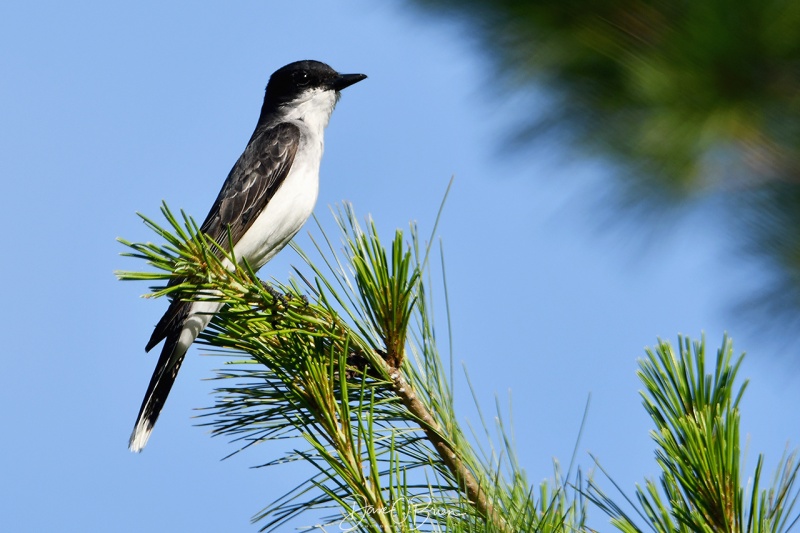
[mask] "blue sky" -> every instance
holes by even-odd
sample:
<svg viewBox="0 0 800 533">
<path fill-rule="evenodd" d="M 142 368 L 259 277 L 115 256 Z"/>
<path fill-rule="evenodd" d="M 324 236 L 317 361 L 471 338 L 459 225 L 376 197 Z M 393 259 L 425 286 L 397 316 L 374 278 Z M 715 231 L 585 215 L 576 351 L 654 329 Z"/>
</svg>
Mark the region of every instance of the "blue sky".
<svg viewBox="0 0 800 533">
<path fill-rule="evenodd" d="M 271 444 L 222 462 L 234 446 L 195 426 L 194 409 L 213 404 L 211 373 L 221 362 L 193 348 L 146 450 L 140 456 L 127 452 L 127 439 L 156 358 L 142 350 L 166 302 L 139 299 L 146 285 L 117 282 L 111 272 L 140 266 L 117 255 L 123 250 L 114 238 L 152 239 L 134 212 L 157 215 L 161 199 L 202 219 L 251 133 L 270 72 L 295 59 L 321 59 L 342 72 L 365 72 L 369 79 L 345 91 L 327 131 L 317 214 L 326 228 L 334 228 L 328 206 L 346 199 L 387 233 L 414 220 L 428 233 L 450 177 L 456 176 L 439 231 L 444 243 L 457 363 L 466 365 L 485 413 L 511 396 L 520 461 L 534 482 L 550 476 L 552 457 L 569 462 L 588 393 L 593 399 L 577 458 L 588 469 L 591 451 L 626 489 L 657 472 L 635 375 L 636 361 L 656 339 L 705 333 L 712 350 L 728 330 L 738 351 L 750 354 L 740 374 L 751 379 L 743 410 L 743 428 L 748 437 L 748 472 L 763 450 L 770 473 L 787 442 L 800 442 L 798 372 L 790 353 L 731 316 L 728 305 L 760 272 L 732 256 L 727 233 L 711 212 L 697 211 L 639 247 L 643 235 L 624 223 L 609 231 L 590 194 L 603 182 L 603 169 L 551 144 L 510 158 L 497 140 L 520 111 L 520 99 L 506 98 L 491 83 L 489 65 L 460 26 L 423 17 L 397 3 L 354 2 L 339 8 L 322 2 L 273 3 L 87 2 L 5 2 L 0 9 L 0 163 L 5 203 L 0 215 L 6 238 L 2 274 L 8 285 L 5 309 L 6 353 L 0 396 L 4 406 L 4 451 L 1 461 L 0 529 L 11 531 L 257 531 L 248 518 L 295 482 L 289 469 L 257 470 L 247 468 L 278 456 L 285 444 Z M 262 270 L 262 277 L 287 278 L 298 258 L 288 249 Z M 463 419 L 476 420 L 465 381 L 455 383 Z M 590 508 L 590 525 L 610 532 L 601 512 Z M 296 241 L 310 248 L 305 230 Z"/>
</svg>

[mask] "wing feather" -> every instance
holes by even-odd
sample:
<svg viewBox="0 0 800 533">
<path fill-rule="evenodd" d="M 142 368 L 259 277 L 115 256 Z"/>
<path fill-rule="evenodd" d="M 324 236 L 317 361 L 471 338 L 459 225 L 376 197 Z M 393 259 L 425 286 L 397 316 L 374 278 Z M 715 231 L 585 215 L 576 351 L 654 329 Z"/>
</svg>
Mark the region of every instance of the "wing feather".
<svg viewBox="0 0 800 533">
<path fill-rule="evenodd" d="M 262 138 L 250 143 L 245 151 L 234 166 L 201 228 L 203 232 L 223 246 L 227 240 L 227 230 L 229 225 L 233 242 L 237 242 L 244 234 L 274 195 L 288 174 L 300 144 L 300 130 L 296 125 L 289 123 L 282 123 L 261 133 Z"/>
<path fill-rule="evenodd" d="M 256 134 L 230 172 L 216 200 L 201 227 L 202 231 L 227 250 L 229 226 L 233 243 L 238 242 L 268 203 L 285 179 L 292 165 L 300 144 L 300 130 L 295 124 L 282 123 Z M 189 302 L 173 301 L 156 326 L 144 350 L 149 351 L 169 335 L 178 334 L 188 313 Z"/>
</svg>

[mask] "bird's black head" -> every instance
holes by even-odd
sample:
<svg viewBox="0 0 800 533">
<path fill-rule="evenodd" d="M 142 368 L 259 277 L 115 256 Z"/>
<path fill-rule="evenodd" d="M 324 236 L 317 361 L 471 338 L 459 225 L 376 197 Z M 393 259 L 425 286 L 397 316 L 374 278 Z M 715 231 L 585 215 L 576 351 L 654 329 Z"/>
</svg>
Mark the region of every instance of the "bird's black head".
<svg viewBox="0 0 800 533">
<path fill-rule="evenodd" d="M 326 64 L 318 61 L 306 60 L 289 64 L 275 71 L 270 78 L 266 89 L 265 106 L 276 107 L 296 100 L 309 90 L 339 91 L 366 78 L 364 74 L 340 74 Z"/>
</svg>

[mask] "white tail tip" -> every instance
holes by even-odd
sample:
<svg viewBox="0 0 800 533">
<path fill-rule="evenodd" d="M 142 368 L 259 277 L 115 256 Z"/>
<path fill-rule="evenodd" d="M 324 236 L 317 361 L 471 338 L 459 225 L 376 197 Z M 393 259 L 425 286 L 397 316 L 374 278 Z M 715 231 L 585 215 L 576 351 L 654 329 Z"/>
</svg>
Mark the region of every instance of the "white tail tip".
<svg viewBox="0 0 800 533">
<path fill-rule="evenodd" d="M 138 421 L 129 439 L 129 448 L 131 452 L 137 453 L 141 452 L 147 443 L 153 428 L 153 425 L 147 422 L 147 420 L 143 419 Z"/>
</svg>

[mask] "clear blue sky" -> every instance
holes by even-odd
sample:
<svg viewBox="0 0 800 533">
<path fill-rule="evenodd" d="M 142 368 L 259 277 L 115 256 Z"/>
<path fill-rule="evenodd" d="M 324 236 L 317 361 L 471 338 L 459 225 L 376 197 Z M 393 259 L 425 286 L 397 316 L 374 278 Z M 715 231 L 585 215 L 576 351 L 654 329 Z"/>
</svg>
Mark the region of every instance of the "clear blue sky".
<svg viewBox="0 0 800 533">
<path fill-rule="evenodd" d="M 148 447 L 140 456 L 127 452 L 126 442 L 156 358 L 142 350 L 166 302 L 138 299 L 146 286 L 115 281 L 112 270 L 140 266 L 123 258 L 116 236 L 143 241 L 152 238 L 134 212 L 156 215 L 162 199 L 202 220 L 253 129 L 269 73 L 296 59 L 319 59 L 342 71 L 367 73 L 370 79 L 345 91 L 328 129 L 317 215 L 332 229 L 328 206 L 346 198 L 388 232 L 414 218 L 427 233 L 451 174 L 457 177 L 439 232 L 445 244 L 457 361 L 467 366 L 485 413 L 493 411 L 495 393 L 504 405 L 511 390 L 520 460 L 534 482 L 551 476 L 551 457 L 569 461 L 588 393 L 593 401 L 578 458 L 587 469 L 591 450 L 624 487 L 656 474 L 648 420 L 640 405 L 635 361 L 659 336 L 674 341 L 678 332 L 697 337 L 704 331 L 712 349 L 729 330 L 737 350 L 750 353 L 741 375 L 751 378 L 743 415 L 745 433 L 750 434 L 748 470 L 754 468 L 756 452 L 766 451 L 770 474 L 787 441 L 800 442 L 798 372 L 790 354 L 731 320 L 727 305 L 759 270 L 741 266 L 726 247 L 727 235 L 711 215 L 696 212 L 641 250 L 624 224 L 609 233 L 586 193 L 602 181 L 601 170 L 586 161 L 553 159 L 557 145 L 512 158 L 502 153 L 498 137 L 517 112 L 518 100 L 504 99 L 491 86 L 488 65 L 459 26 L 422 17 L 398 3 L 355 2 L 336 8 L 324 2 L 246 2 L 78 2 L 6 2 L 0 8 L 0 167 L 4 204 L 0 217 L 5 237 L 2 272 L 7 285 L 3 316 L 5 353 L 1 392 L 4 447 L 0 465 L 0 531 L 257 531 L 248 518 L 294 483 L 290 470 L 254 470 L 247 467 L 275 458 L 284 445 L 267 445 L 222 462 L 234 446 L 195 426 L 194 408 L 212 405 L 212 372 L 221 362 L 192 349 Z M 263 276 L 286 279 L 297 257 L 288 249 L 262 270 Z M 464 419 L 476 420 L 463 379 L 455 385 Z M 601 512 L 590 508 L 590 525 L 610 532 Z M 304 231 L 298 243 L 310 246 Z"/>
</svg>

